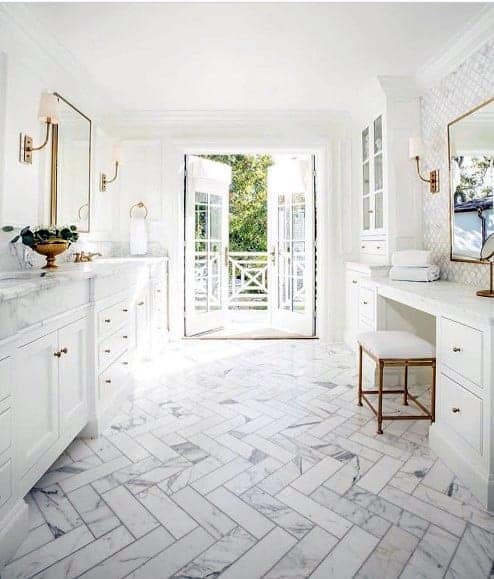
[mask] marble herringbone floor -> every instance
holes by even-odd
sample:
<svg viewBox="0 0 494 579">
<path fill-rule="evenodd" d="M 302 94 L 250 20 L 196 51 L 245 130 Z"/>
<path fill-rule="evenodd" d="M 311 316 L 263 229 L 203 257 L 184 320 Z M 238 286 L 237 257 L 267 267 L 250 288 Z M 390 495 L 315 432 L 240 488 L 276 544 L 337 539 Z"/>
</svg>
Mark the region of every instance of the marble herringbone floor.
<svg viewBox="0 0 494 579">
<path fill-rule="evenodd" d="M 340 347 L 326 347 L 316 341 L 248 342 L 189 341 L 170 344 L 160 356 L 139 368 L 138 387 L 104 437 L 97 440 L 76 440 L 30 494 L 31 532 L 11 564 L 2 572 L 3 579 L 37 576 L 52 579 L 64 577 L 174 579 L 338 578 L 478 578 L 492 576 L 494 555 L 494 517 L 485 512 L 464 486 L 428 449 L 426 422 L 388 422 L 383 436 L 375 436 L 375 423 L 369 411 L 355 406 L 355 372 L 353 356 Z"/>
</svg>

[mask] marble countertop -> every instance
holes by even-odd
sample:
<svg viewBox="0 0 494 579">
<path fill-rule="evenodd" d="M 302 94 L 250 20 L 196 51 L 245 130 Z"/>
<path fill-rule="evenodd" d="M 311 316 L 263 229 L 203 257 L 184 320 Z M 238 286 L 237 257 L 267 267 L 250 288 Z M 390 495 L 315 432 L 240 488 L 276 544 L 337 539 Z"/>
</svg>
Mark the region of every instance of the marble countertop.
<svg viewBox="0 0 494 579">
<path fill-rule="evenodd" d="M 0 271 L 0 303 L 6 301 L 19 298 L 41 290 L 53 288 L 65 283 L 94 278 L 112 276 L 124 268 L 134 267 L 136 263 L 152 264 L 161 262 L 169 259 L 165 257 L 128 257 L 126 258 L 101 258 L 91 262 L 61 264 L 58 269 L 50 271 L 44 270 Z"/>
<path fill-rule="evenodd" d="M 374 278 L 365 281 L 366 285 L 370 284 L 377 288 L 378 295 L 400 302 L 433 315 L 441 315 L 472 319 L 484 324 L 494 325 L 494 299 L 476 296 L 477 288 L 454 282 L 447 281 L 421 282 L 393 281 L 388 278 Z"/>
</svg>

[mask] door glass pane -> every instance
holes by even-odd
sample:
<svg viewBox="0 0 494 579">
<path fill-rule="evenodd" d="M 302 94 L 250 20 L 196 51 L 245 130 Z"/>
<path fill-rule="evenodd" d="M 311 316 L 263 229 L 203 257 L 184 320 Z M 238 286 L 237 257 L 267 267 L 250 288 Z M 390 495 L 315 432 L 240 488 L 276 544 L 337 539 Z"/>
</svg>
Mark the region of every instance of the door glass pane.
<svg viewBox="0 0 494 579">
<path fill-rule="evenodd" d="M 210 234 L 210 238 L 216 240 L 221 240 L 222 228 L 222 211 L 221 198 L 220 198 L 220 203 L 213 204 L 213 197 L 219 197 L 211 195 L 210 216 L 210 228 L 211 226 Z"/>
<path fill-rule="evenodd" d="M 367 127 L 362 133 L 362 160 L 365 162 L 369 157 L 369 128 Z"/>
<path fill-rule="evenodd" d="M 208 283 L 208 293 L 209 311 L 221 309 L 221 276 L 220 278 L 221 270 L 221 243 L 210 242 L 210 249 L 208 258 L 209 262 Z"/>
<path fill-rule="evenodd" d="M 374 154 L 378 153 L 382 151 L 382 116 L 379 116 L 374 122 Z"/>
<path fill-rule="evenodd" d="M 374 157 L 374 186 L 376 191 L 383 190 L 383 163 L 382 154 L 380 154 Z"/>
<path fill-rule="evenodd" d="M 305 205 L 298 204 L 293 206 L 292 218 L 293 220 L 293 241 L 301 241 L 305 240 Z"/>
<path fill-rule="evenodd" d="M 375 228 L 383 228 L 383 194 L 384 193 L 380 192 L 375 194 Z"/>
<path fill-rule="evenodd" d="M 195 197 L 195 239 L 206 239 L 208 232 L 208 199 L 206 193 L 196 192 Z"/>
<path fill-rule="evenodd" d="M 208 307 L 207 291 L 208 257 L 207 244 L 203 242 L 195 243 L 194 269 L 194 308 L 198 311 L 207 311 Z"/>
<path fill-rule="evenodd" d="M 370 228 L 370 215 L 369 211 L 370 207 L 370 202 L 369 197 L 364 197 L 363 200 L 363 229 L 365 230 L 369 230 Z"/>
<path fill-rule="evenodd" d="M 363 195 L 368 195 L 370 191 L 370 183 L 369 168 L 369 164 L 367 161 L 363 166 Z"/>
</svg>

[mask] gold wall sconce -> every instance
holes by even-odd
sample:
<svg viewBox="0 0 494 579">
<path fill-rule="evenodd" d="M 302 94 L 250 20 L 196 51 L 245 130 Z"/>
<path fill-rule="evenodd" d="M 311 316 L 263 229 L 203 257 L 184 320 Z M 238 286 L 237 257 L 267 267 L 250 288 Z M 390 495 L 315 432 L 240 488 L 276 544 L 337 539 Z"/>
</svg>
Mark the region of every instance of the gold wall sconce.
<svg viewBox="0 0 494 579">
<path fill-rule="evenodd" d="M 32 152 L 42 150 L 48 143 L 50 132 L 50 126 L 58 124 L 58 99 L 54 94 L 44 93 L 41 97 L 39 106 L 38 119 L 46 124 L 46 134 L 43 143 L 39 146 L 33 147 L 33 138 L 29 135 L 21 133 L 20 135 L 19 152 L 19 161 L 26 164 L 32 164 Z"/>
<path fill-rule="evenodd" d="M 439 170 L 437 169 L 433 170 L 429 172 L 429 179 L 422 176 L 420 172 L 420 166 L 419 162 L 424 150 L 422 139 L 414 137 L 409 139 L 409 158 L 416 161 L 417 173 L 420 179 L 424 182 L 429 183 L 429 189 L 430 193 L 438 193 L 440 188 L 439 175 Z"/>
<path fill-rule="evenodd" d="M 105 173 L 101 173 L 100 178 L 100 191 L 104 193 L 107 189 L 107 186 L 112 183 L 116 181 L 118 177 L 118 172 L 121 161 L 122 149 L 121 145 L 116 145 L 113 152 L 114 166 L 114 175 L 110 180 Z"/>
</svg>

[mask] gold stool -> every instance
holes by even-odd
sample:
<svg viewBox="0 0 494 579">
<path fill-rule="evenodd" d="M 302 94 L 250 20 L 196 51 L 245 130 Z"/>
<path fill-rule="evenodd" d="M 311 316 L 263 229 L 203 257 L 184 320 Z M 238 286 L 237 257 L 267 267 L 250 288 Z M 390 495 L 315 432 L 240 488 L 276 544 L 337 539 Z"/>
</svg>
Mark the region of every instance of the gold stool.
<svg viewBox="0 0 494 579">
<path fill-rule="evenodd" d="M 423 419 L 435 422 L 436 357 L 434 347 L 428 342 L 409 332 L 401 331 L 375 331 L 361 334 L 357 337 L 359 349 L 358 406 L 363 406 L 362 401 L 364 400 L 376 416 L 378 425 L 377 433 L 382 435 L 382 420 L 412 420 Z M 430 409 L 426 408 L 417 398 L 408 392 L 408 367 L 432 367 L 432 375 Z M 408 405 L 409 399 L 424 413 L 419 415 L 403 415 L 395 416 L 383 415 L 383 394 L 403 393 L 403 405 Z M 364 352 L 377 363 L 379 375 L 377 390 L 363 390 L 363 356 Z M 404 367 L 404 389 L 384 389 L 383 384 L 384 367 Z M 366 394 L 378 394 L 378 406 L 376 410 L 367 397 Z"/>
</svg>

